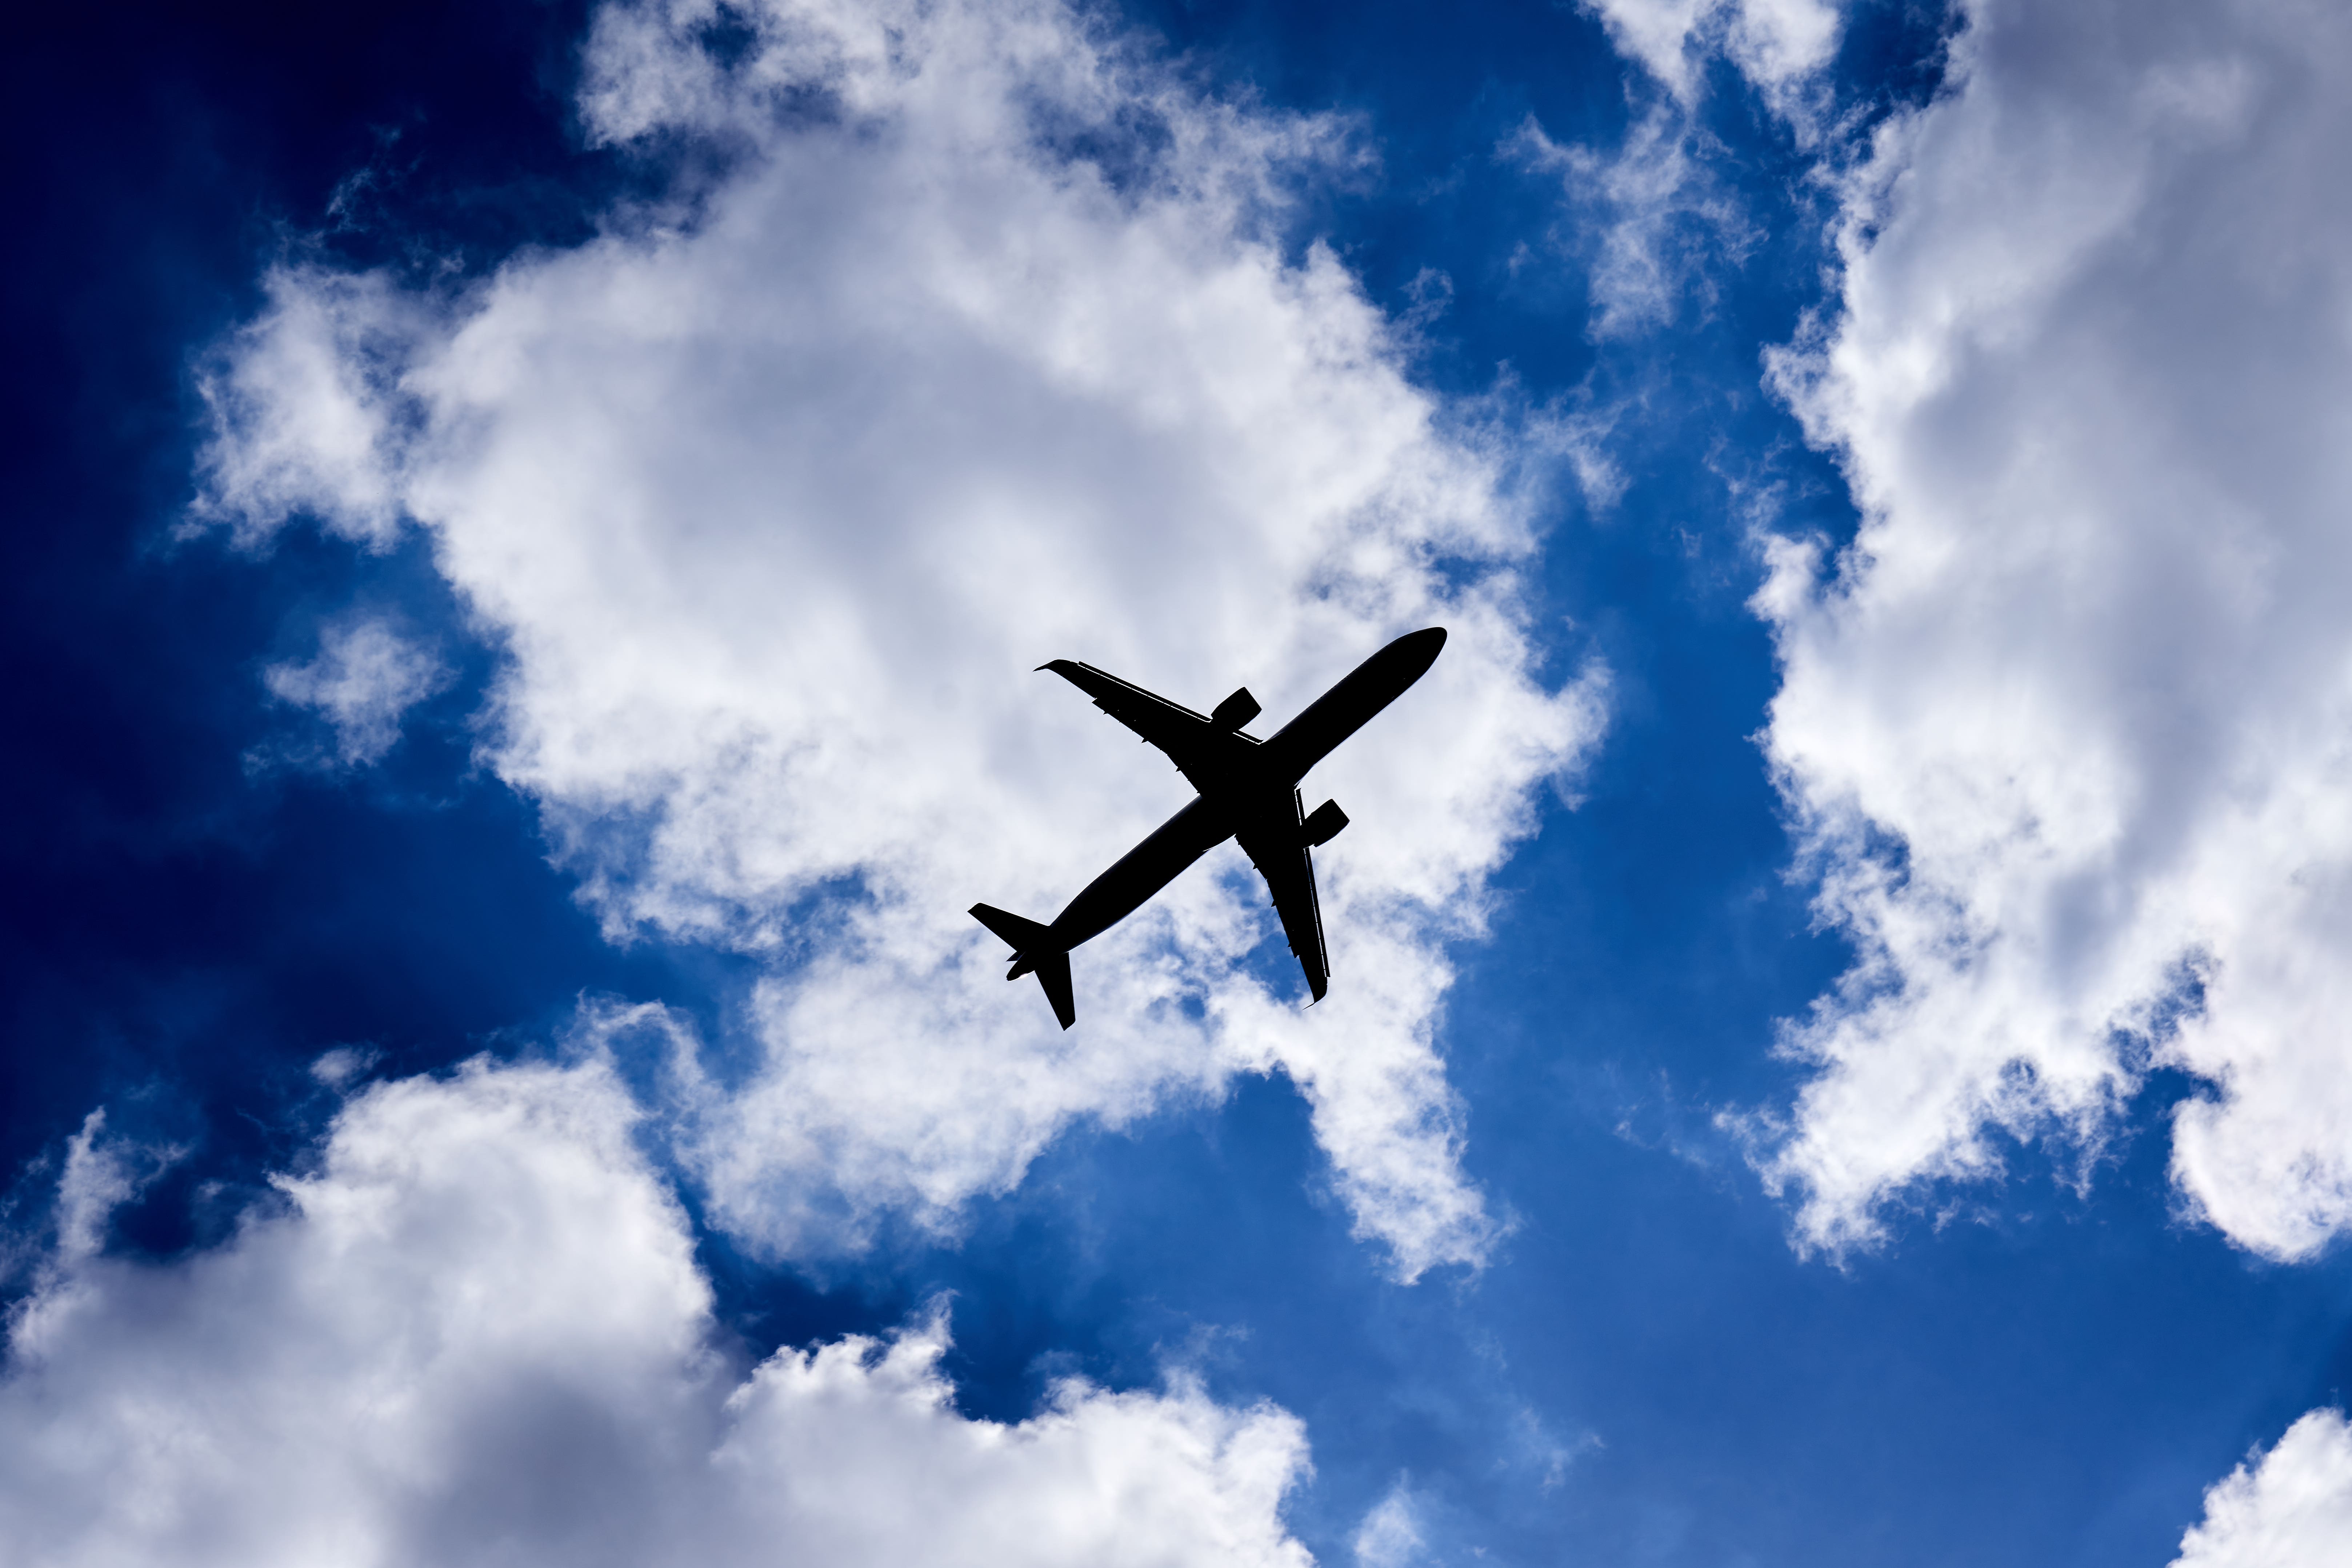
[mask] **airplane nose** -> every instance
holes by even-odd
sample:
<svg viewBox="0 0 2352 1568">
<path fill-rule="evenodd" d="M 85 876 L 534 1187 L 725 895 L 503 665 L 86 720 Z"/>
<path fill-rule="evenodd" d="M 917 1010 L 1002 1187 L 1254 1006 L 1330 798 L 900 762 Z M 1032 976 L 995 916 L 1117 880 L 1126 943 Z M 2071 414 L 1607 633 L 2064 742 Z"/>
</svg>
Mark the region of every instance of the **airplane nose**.
<svg viewBox="0 0 2352 1568">
<path fill-rule="evenodd" d="M 1401 672 L 1409 668 L 1412 672 L 1402 684 L 1409 686 L 1433 665 L 1446 641 L 1446 629 L 1441 626 L 1434 626 L 1406 634 L 1395 640 L 1382 652 Z"/>
</svg>

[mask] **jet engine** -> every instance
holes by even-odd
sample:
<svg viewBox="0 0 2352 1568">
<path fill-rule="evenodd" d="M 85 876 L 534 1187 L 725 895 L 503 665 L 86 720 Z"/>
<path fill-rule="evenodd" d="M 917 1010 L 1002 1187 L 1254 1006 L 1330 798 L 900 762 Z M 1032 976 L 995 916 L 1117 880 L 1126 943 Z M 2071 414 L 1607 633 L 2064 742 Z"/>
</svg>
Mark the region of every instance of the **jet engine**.
<svg viewBox="0 0 2352 1568">
<path fill-rule="evenodd" d="M 1301 828 L 1303 843 L 1310 847 L 1323 845 L 1338 835 L 1348 824 L 1349 819 L 1334 800 L 1327 800 L 1304 819 Z"/>
<path fill-rule="evenodd" d="M 1237 689 L 1216 706 L 1210 716 L 1213 723 L 1224 731 L 1237 731 L 1261 713 L 1261 706 L 1245 687 Z"/>
</svg>

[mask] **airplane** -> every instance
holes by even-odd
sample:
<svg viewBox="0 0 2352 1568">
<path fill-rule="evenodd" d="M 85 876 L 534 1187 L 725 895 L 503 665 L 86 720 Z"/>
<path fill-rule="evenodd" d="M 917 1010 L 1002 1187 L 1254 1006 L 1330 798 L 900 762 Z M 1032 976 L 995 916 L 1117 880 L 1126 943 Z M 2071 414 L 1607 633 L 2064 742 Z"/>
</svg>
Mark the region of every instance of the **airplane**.
<svg viewBox="0 0 2352 1568">
<path fill-rule="evenodd" d="M 1131 913 L 1212 848 L 1235 837 L 1263 877 L 1315 1002 L 1326 995 L 1329 973 L 1310 854 L 1349 824 L 1335 800 L 1305 814 L 1299 783 L 1312 767 L 1421 678 L 1433 663 L 1446 638 L 1441 626 L 1401 636 L 1371 656 L 1271 737 L 1262 742 L 1242 731 L 1263 710 L 1245 687 L 1236 690 L 1204 716 L 1087 664 L 1062 658 L 1043 665 L 1092 697 L 1097 706 L 1169 755 L 1198 796 L 1076 895 L 1049 925 L 977 902 L 969 912 L 1014 949 L 1007 980 L 1035 973 L 1063 1030 L 1076 1022 L 1068 953 Z"/>
</svg>

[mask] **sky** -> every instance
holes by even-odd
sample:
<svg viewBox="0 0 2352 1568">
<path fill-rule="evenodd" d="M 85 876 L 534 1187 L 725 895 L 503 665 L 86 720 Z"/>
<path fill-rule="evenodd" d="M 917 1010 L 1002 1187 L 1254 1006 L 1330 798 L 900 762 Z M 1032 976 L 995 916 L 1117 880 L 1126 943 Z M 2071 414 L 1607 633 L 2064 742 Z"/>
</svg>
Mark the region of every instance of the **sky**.
<svg viewBox="0 0 2352 1568">
<path fill-rule="evenodd" d="M 25 1564 L 1974 1565 L 2295 1568 L 2352 1562 L 2352 997 L 2351 400 L 2352 16 L 2299 0 L 1624 0 L 1456 6 L 1034 0 L 362 0 L 336 8 L 159 5 L 41 16 L 0 58 L 6 490 L 7 928 L 0 956 L 0 1556 Z M 1223 847 L 1074 959 L 1079 1022 L 1068 1034 L 965 910 L 980 900 L 1042 920 L 1187 798 L 1181 778 L 1038 664 L 1076 658 L 1202 710 L 1245 684 L 1277 725 L 1389 637 L 1446 626 L 1433 672 L 1307 780 L 1351 820 L 1317 857 L 1333 982 L 1314 1007 L 1240 851 Z"/>
</svg>

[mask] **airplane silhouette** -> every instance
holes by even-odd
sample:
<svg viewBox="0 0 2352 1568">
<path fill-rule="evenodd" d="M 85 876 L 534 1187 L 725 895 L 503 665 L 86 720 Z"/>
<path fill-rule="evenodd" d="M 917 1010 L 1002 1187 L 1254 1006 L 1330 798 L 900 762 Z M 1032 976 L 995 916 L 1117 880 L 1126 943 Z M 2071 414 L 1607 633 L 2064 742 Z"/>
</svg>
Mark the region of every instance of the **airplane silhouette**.
<svg viewBox="0 0 2352 1568">
<path fill-rule="evenodd" d="M 1234 837 L 1265 879 L 1292 952 L 1298 957 L 1314 1001 L 1326 994 L 1329 972 L 1310 852 L 1348 826 L 1346 814 L 1330 799 L 1306 815 L 1297 784 L 1313 766 L 1427 672 L 1447 636 L 1436 626 L 1402 636 L 1371 656 L 1272 737 L 1262 742 L 1241 731 L 1262 709 L 1244 687 L 1203 716 L 1091 666 L 1063 658 L 1044 665 L 1094 698 L 1096 705 L 1167 753 L 1199 795 L 1080 892 L 1048 926 L 978 902 L 969 912 L 1015 950 L 1007 979 L 1035 973 L 1064 1030 L 1076 1021 L 1068 952 L 1131 913 L 1216 845 Z"/>
</svg>

